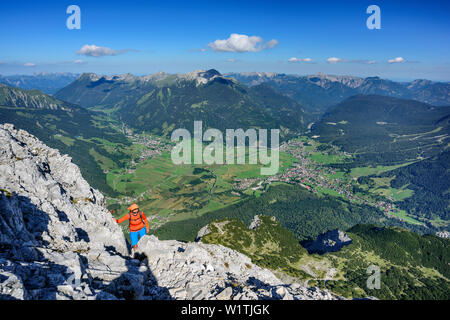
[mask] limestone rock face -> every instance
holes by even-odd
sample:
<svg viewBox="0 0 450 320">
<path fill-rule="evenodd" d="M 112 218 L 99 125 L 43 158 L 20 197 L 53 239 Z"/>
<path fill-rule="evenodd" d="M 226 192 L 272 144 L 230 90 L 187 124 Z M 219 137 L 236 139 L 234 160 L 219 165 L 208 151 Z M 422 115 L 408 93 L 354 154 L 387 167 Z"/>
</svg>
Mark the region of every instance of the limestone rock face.
<svg viewBox="0 0 450 320">
<path fill-rule="evenodd" d="M 252 220 L 249 226 L 248 227 L 249 230 L 255 230 L 260 226 L 262 222 L 260 217 L 259 215 L 255 215 Z M 273 221 L 276 221 L 276 218 L 273 216 L 269 218 Z"/>
<path fill-rule="evenodd" d="M 101 193 L 91 188 L 87 182 L 82 178 L 79 168 L 71 162 L 71 158 L 65 155 L 61 156 L 57 150 L 49 148 L 33 136 L 22 130 L 16 132 L 11 125 L 1 125 L 0 130 L 0 185 L 4 192 L 0 203 L 1 213 L 0 237 L 2 245 L 17 247 L 18 259 L 24 254 L 20 248 L 26 243 L 26 247 L 45 246 L 50 249 L 57 250 L 104 250 L 104 247 L 111 246 L 123 255 L 127 253 L 126 241 L 120 233 L 120 229 L 104 206 L 104 199 Z"/>
<path fill-rule="evenodd" d="M 8 124 L 2 124 L 0 128 L 0 299 L 102 299 L 106 300 L 123 299 L 332 299 L 337 298 L 325 290 L 303 287 L 297 284 L 285 285 L 271 272 L 252 264 L 249 258 L 226 247 L 199 243 L 184 243 L 176 241 L 161 241 L 153 236 L 144 236 L 140 241 L 138 251 L 131 257 L 128 245 L 120 228 L 104 205 L 104 199 L 101 193 L 91 188 L 81 175 L 79 168 L 68 157 L 48 147 L 33 136 Z"/>
<path fill-rule="evenodd" d="M 250 224 L 248 228 L 248 229 L 253 230 L 257 229 L 261 223 L 261 221 L 258 215 L 255 215 Z"/>
<path fill-rule="evenodd" d="M 331 299 L 335 298 L 331 293 L 314 288 L 307 288 L 299 286 L 283 284 L 272 272 L 255 265 L 251 262 L 250 258 L 238 252 L 220 245 L 204 244 L 200 242 L 190 243 L 184 243 L 176 241 L 159 241 L 155 236 L 144 236 L 140 241 L 138 253 L 147 260 L 149 266 L 152 271 L 159 286 L 167 288 L 174 298 L 189 299 L 218 299 L 222 300 L 237 299 Z"/>
<path fill-rule="evenodd" d="M 195 241 L 195 242 L 199 242 L 202 238 L 210 233 L 210 231 L 208 225 L 207 225 L 203 227 L 198 231 Z"/>
</svg>

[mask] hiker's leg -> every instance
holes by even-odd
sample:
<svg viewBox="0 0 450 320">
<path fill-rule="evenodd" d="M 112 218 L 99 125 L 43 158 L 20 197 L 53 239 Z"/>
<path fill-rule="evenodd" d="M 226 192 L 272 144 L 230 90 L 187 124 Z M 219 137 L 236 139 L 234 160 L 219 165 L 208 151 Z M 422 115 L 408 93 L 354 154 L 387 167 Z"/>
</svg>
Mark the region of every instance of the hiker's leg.
<svg viewBox="0 0 450 320">
<path fill-rule="evenodd" d="M 135 231 L 136 237 L 136 242 L 134 246 L 133 244 L 133 247 L 136 251 L 137 249 L 139 240 L 145 235 L 145 227 L 140 230 L 136 232 Z"/>
<path fill-rule="evenodd" d="M 145 227 L 138 231 L 139 241 L 146 233 L 146 229 Z"/>
<path fill-rule="evenodd" d="M 137 246 L 138 240 L 138 232 L 130 232 L 130 236 L 131 242 L 132 247 L 135 248 Z"/>
</svg>

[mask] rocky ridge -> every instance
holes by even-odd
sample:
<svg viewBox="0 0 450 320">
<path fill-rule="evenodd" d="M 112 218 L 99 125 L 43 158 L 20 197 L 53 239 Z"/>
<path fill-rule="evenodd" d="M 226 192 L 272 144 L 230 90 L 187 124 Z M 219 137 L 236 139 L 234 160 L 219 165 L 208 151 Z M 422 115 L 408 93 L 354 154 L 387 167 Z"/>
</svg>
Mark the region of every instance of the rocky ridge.
<svg viewBox="0 0 450 320">
<path fill-rule="evenodd" d="M 36 138 L 23 130 L 16 130 L 11 124 L 2 124 L 0 131 L 0 299 L 207 299 L 336 299 L 330 292 L 294 284 L 284 284 L 270 271 L 254 265 L 248 257 L 223 246 L 198 243 L 184 243 L 176 241 L 161 241 L 152 235 L 141 239 L 138 251 L 131 257 L 128 245 L 121 230 L 105 207 L 103 195 L 92 188 L 82 177 L 78 167 L 72 163 L 70 158 L 46 146 Z"/>
<path fill-rule="evenodd" d="M 163 81 L 170 78 L 178 84 L 183 81 L 195 81 L 196 86 L 203 85 L 217 78 L 221 78 L 225 79 L 229 81 L 231 79 L 227 79 L 223 76 L 215 69 L 210 69 L 208 70 L 197 70 L 183 74 L 180 73 L 176 74 L 171 74 L 163 72 L 159 72 L 152 74 L 141 76 L 135 76 L 131 74 L 107 75 L 100 75 L 93 73 L 85 73 L 80 76 L 80 78 L 86 79 L 92 82 L 102 81 L 109 82 L 121 82 L 125 83 L 142 82 L 142 83 L 149 82 L 153 82 L 157 85 L 159 81 Z"/>
<path fill-rule="evenodd" d="M 0 105 L 7 106 L 11 106 L 25 108 L 29 108 L 58 110 L 71 110 L 71 108 L 68 104 L 58 100 L 37 90 L 28 91 L 17 88 L 10 87 L 0 82 Z"/>
</svg>

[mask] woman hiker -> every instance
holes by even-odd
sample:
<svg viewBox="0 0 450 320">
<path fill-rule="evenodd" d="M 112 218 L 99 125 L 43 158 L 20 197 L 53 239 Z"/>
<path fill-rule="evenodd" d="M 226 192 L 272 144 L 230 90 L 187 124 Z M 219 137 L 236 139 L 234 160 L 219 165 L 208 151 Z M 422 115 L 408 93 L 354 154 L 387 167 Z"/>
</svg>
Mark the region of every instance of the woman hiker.
<svg viewBox="0 0 450 320">
<path fill-rule="evenodd" d="M 120 224 L 124 221 L 129 220 L 129 228 L 132 248 L 137 251 L 137 245 L 139 240 L 147 233 L 149 233 L 149 224 L 147 218 L 143 212 L 139 210 L 138 204 L 132 204 L 128 209 L 129 213 L 119 219 L 116 219 L 116 222 Z"/>
</svg>

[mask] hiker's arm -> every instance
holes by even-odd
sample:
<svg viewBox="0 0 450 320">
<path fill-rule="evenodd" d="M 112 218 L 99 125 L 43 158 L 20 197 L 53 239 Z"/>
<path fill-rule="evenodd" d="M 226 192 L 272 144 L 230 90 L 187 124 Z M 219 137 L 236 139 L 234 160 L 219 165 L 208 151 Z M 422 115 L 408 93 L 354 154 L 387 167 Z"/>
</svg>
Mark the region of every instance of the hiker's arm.
<svg viewBox="0 0 450 320">
<path fill-rule="evenodd" d="M 119 219 L 116 219 L 116 222 L 120 224 L 121 223 L 127 220 L 129 220 L 129 216 L 128 214 Z"/>
<path fill-rule="evenodd" d="M 149 223 L 147 218 L 145 214 L 144 213 L 143 211 L 142 213 L 142 217 L 145 223 L 147 233 L 149 233 Z"/>
</svg>

